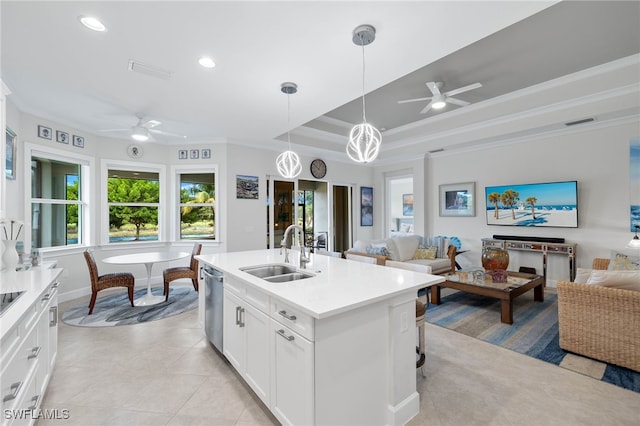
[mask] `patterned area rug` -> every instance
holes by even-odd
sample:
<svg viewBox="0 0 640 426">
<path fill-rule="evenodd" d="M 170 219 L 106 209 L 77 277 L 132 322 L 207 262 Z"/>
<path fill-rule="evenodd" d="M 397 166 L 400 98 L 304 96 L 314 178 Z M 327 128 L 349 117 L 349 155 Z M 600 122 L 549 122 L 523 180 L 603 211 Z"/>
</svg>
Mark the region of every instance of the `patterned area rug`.
<svg viewBox="0 0 640 426">
<path fill-rule="evenodd" d="M 114 295 L 101 297 L 99 293 L 92 315 L 88 315 L 88 302 L 70 309 L 62 314 L 62 321 L 70 325 L 88 327 L 103 327 L 134 324 L 158 320 L 172 316 L 194 309 L 198 306 L 198 293 L 190 286 L 176 286 L 170 288 L 168 301 L 150 306 L 131 307 L 126 291 Z M 134 300 L 145 295 L 148 289 L 144 288 L 134 291 Z M 156 287 L 151 289 L 154 296 L 162 296 L 163 287 Z"/>
<path fill-rule="evenodd" d="M 564 351 L 559 346 L 557 295 L 555 289 L 547 287 L 545 291 L 545 301 L 541 303 L 533 301 L 533 290 L 514 300 L 514 325 L 500 323 L 500 304 L 499 300 L 447 289 L 442 289 L 443 296 L 441 305 L 430 304 L 426 313 L 426 320 L 430 323 L 500 346 L 627 389 L 640 393 L 640 373 L 624 368 L 591 359 Z"/>
</svg>

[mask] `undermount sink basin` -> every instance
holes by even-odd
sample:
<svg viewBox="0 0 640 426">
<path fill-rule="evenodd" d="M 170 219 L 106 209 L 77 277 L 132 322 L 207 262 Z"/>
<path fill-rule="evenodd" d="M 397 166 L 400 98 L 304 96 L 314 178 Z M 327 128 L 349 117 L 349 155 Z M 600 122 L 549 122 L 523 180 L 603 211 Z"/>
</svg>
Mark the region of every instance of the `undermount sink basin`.
<svg viewBox="0 0 640 426">
<path fill-rule="evenodd" d="M 275 264 L 263 265 L 240 268 L 242 271 L 270 282 L 277 283 L 288 282 L 313 277 L 313 274 L 300 271 L 294 267 L 289 265 Z"/>
</svg>

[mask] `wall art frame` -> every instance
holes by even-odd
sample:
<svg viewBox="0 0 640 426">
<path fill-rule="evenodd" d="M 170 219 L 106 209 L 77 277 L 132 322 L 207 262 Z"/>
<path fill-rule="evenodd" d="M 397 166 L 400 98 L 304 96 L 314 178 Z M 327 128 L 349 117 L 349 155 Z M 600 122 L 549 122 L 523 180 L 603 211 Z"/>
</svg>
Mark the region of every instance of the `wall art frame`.
<svg viewBox="0 0 640 426">
<path fill-rule="evenodd" d="M 67 144 L 69 144 L 69 133 L 63 131 L 57 130 L 56 133 L 56 141 L 60 143 Z"/>
<path fill-rule="evenodd" d="M 204 159 L 210 159 L 211 157 L 211 149 L 202 149 L 201 152 L 201 158 Z"/>
<path fill-rule="evenodd" d="M 463 183 L 443 184 L 439 186 L 439 208 L 441 217 L 472 217 L 476 215 L 475 210 L 476 199 L 475 194 L 475 182 L 465 182 Z"/>
<path fill-rule="evenodd" d="M 361 214 L 360 223 L 362 227 L 369 226 L 373 226 L 373 187 L 361 187 L 360 194 L 360 208 Z"/>
<path fill-rule="evenodd" d="M 402 197 L 402 208 L 403 216 L 413 216 L 413 194 L 403 194 Z"/>
<path fill-rule="evenodd" d="M 6 179 L 12 180 L 16 180 L 16 160 L 17 138 L 17 134 L 7 127 L 6 130 L 6 154 L 5 171 L 5 175 Z"/>
<path fill-rule="evenodd" d="M 38 137 L 45 139 L 52 140 L 52 129 L 48 127 L 42 125 L 38 125 L 37 130 L 38 128 Z"/>
<path fill-rule="evenodd" d="M 240 175 L 236 175 L 236 199 L 259 199 L 259 178 L 256 176 Z"/>
<path fill-rule="evenodd" d="M 84 137 L 75 135 L 73 135 L 72 142 L 73 146 L 81 148 L 84 148 L 85 144 L 85 140 Z"/>
</svg>

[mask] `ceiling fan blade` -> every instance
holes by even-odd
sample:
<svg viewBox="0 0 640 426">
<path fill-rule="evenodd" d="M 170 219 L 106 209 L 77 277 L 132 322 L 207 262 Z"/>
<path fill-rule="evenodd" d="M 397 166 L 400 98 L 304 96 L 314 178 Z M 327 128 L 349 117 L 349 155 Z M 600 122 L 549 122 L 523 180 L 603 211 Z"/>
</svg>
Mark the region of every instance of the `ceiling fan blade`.
<svg viewBox="0 0 640 426">
<path fill-rule="evenodd" d="M 422 97 L 424 98 L 420 98 L 410 99 L 398 101 L 398 104 L 402 104 L 406 103 L 422 101 L 432 99 L 432 97 Z"/>
<path fill-rule="evenodd" d="M 150 120 L 143 121 L 140 125 L 149 129 L 150 129 L 159 125 L 162 124 L 160 121 L 150 119 Z"/>
<path fill-rule="evenodd" d="M 446 98 L 446 102 L 449 103 L 461 106 L 465 106 L 470 104 L 469 102 L 447 96 Z"/>
<path fill-rule="evenodd" d="M 422 114 L 427 113 L 431 108 L 433 103 L 433 99 L 422 111 L 419 112 Z"/>
<path fill-rule="evenodd" d="M 160 130 L 153 129 L 149 129 L 149 132 L 162 135 L 177 137 L 184 138 L 186 139 L 187 137 L 188 136 L 172 133 Z"/>
<path fill-rule="evenodd" d="M 455 89 L 452 90 L 445 93 L 446 96 L 452 96 L 468 91 L 476 89 L 482 87 L 482 83 L 475 83 L 470 85 L 469 85 Z"/>
<path fill-rule="evenodd" d="M 437 83 L 435 82 L 427 82 L 426 84 L 429 89 L 433 94 L 434 96 L 440 94 L 440 91 Z"/>
<path fill-rule="evenodd" d="M 103 129 L 97 130 L 100 132 L 130 132 L 131 130 L 131 128 L 124 129 L 120 128 L 121 129 Z"/>
</svg>

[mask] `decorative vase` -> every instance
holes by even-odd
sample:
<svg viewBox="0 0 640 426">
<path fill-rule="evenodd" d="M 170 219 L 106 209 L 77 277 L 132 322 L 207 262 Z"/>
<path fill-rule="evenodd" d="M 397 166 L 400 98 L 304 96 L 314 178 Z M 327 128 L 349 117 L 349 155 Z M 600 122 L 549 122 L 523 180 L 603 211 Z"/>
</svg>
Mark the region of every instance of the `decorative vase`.
<svg viewBox="0 0 640 426">
<path fill-rule="evenodd" d="M 2 269 L 9 271 L 15 271 L 19 263 L 19 258 L 18 253 L 16 249 L 17 240 L 3 240 L 4 250 L 2 257 Z"/>
<path fill-rule="evenodd" d="M 485 270 L 506 270 L 508 266 L 509 262 L 509 254 L 507 250 L 501 248 L 495 247 L 484 247 L 482 253 L 482 264 Z"/>
</svg>

